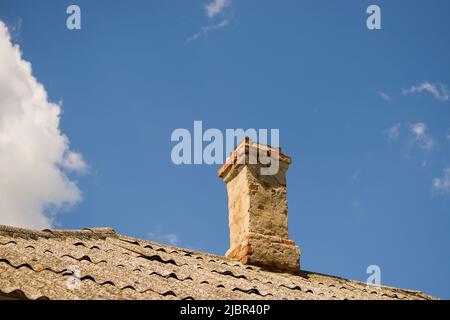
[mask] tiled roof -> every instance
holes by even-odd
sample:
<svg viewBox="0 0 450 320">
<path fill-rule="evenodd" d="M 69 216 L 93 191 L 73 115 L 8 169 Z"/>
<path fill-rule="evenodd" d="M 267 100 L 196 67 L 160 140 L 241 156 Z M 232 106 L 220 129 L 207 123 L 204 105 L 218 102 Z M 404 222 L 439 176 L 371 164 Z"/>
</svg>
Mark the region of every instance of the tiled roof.
<svg viewBox="0 0 450 320">
<path fill-rule="evenodd" d="M 0 226 L 0 298 L 53 299 L 304 299 L 434 299 L 420 292 L 389 287 L 372 288 L 363 283 L 315 273 L 303 271 L 297 275 L 269 272 L 253 266 L 247 266 L 224 257 L 198 252 L 116 234 L 112 228 L 98 228 L 79 230 L 52 230 L 36 231 L 10 227 Z M 74 277 L 74 267 L 78 269 L 81 280 L 78 287 L 68 285 Z"/>
</svg>

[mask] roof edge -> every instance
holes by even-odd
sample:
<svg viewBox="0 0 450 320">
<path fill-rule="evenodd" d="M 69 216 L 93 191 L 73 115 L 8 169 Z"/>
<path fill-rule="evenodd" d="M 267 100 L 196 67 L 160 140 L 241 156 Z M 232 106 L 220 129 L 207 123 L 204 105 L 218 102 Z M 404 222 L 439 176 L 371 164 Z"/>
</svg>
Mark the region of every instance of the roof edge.
<svg viewBox="0 0 450 320">
<path fill-rule="evenodd" d="M 80 238 L 84 238 L 103 239 L 109 237 L 118 237 L 114 229 L 112 228 L 86 228 L 75 230 L 69 230 L 47 229 L 42 230 L 42 231 L 10 226 L 0 225 L 0 236 L 14 237 L 18 237 L 27 239 L 50 238 L 64 238 L 69 237 Z"/>
</svg>

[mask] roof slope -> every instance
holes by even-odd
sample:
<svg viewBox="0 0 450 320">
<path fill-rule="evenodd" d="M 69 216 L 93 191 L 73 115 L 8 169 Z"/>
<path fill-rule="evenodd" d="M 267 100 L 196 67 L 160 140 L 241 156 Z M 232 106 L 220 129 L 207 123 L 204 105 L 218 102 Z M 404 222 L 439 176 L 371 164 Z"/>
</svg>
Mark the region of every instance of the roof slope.
<svg viewBox="0 0 450 320">
<path fill-rule="evenodd" d="M 297 275 L 269 272 L 253 266 L 247 266 L 235 261 L 223 257 L 119 235 L 109 228 L 98 228 L 79 230 L 52 230 L 36 231 L 11 227 L 0 226 L 0 298 L 53 299 L 434 299 L 429 296 L 419 292 L 388 287 L 370 288 L 363 283 L 304 271 Z M 80 270 L 81 284 L 78 288 L 69 289 L 67 284 L 73 276 L 73 265 Z"/>
</svg>

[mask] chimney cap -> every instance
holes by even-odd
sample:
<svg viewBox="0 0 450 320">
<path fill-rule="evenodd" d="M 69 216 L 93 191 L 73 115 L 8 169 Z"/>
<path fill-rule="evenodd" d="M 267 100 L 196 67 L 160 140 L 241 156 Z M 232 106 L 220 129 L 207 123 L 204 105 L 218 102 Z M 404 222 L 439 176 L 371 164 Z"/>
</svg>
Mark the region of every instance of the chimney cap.
<svg viewBox="0 0 450 320">
<path fill-rule="evenodd" d="M 218 170 L 217 175 L 222 178 L 233 168 L 242 165 L 248 164 L 249 155 L 260 155 L 265 153 L 266 156 L 279 161 L 284 162 L 289 165 L 291 162 L 291 157 L 283 153 L 281 147 L 273 147 L 269 145 L 263 144 L 258 143 L 246 137 L 232 152 L 220 169 Z"/>
</svg>

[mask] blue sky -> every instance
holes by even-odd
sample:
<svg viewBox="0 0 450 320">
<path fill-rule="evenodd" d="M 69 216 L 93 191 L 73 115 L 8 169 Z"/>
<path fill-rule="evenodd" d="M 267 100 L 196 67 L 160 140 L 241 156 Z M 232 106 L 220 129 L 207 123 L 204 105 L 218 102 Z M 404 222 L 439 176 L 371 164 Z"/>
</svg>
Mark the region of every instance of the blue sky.
<svg viewBox="0 0 450 320">
<path fill-rule="evenodd" d="M 67 173 L 82 192 L 82 201 L 56 215 L 55 222 L 57 228 L 81 228 L 91 226 L 112 226 L 120 233 L 223 255 L 229 246 L 226 185 L 215 175 L 219 165 L 174 165 L 171 160 L 171 132 L 179 127 L 192 130 L 194 120 L 202 120 L 204 128 L 280 128 L 280 145 L 294 159 L 288 174 L 289 236 L 301 246 L 303 269 L 365 281 L 367 266 L 380 265 L 383 284 L 419 290 L 444 298 L 450 298 L 450 232 L 450 192 L 449 188 L 450 164 L 450 103 L 447 95 L 450 82 L 450 3 L 446 1 L 362 1 L 286 0 L 280 1 L 234 0 L 211 18 L 205 8 L 211 1 L 47 1 L 1 0 L 0 18 L 9 28 L 13 42 L 19 44 L 25 60 L 32 64 L 33 74 L 44 86 L 50 101 L 62 101 L 61 131 L 70 139 L 70 148 L 80 153 L 89 168 L 84 174 Z M 73 2 L 81 7 L 82 30 L 66 29 L 66 7 Z M 370 31 L 366 26 L 366 9 L 371 4 L 379 4 L 382 14 L 382 29 Z"/>
</svg>

